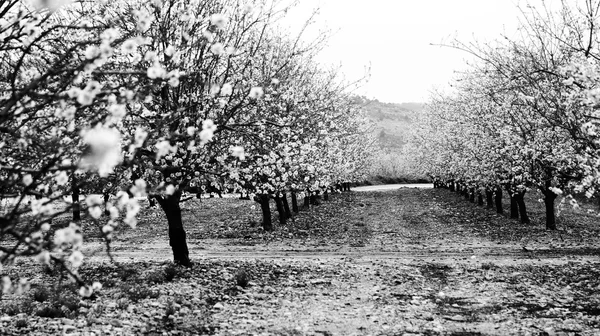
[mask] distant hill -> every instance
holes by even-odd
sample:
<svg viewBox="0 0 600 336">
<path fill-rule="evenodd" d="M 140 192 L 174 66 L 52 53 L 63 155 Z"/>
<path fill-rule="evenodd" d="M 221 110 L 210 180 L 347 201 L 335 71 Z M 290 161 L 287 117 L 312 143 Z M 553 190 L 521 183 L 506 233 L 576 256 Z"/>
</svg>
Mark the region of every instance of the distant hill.
<svg viewBox="0 0 600 336">
<path fill-rule="evenodd" d="M 400 149 L 408 141 L 408 133 L 416 120 L 416 118 L 424 108 L 424 104 L 411 102 L 407 103 L 385 103 L 375 100 L 363 99 L 363 107 L 367 115 L 376 125 L 375 131 L 378 137 L 381 147 L 386 150 L 391 152 Z"/>
</svg>

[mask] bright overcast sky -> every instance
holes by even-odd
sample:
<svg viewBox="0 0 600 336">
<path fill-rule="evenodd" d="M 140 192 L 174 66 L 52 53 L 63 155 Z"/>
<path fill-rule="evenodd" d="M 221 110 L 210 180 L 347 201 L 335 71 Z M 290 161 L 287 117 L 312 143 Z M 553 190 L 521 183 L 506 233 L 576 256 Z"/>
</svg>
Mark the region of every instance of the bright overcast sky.
<svg viewBox="0 0 600 336">
<path fill-rule="evenodd" d="M 469 54 L 449 48 L 429 45 L 448 41 L 455 36 L 463 41 L 482 40 L 492 41 L 504 33 L 513 35 L 518 22 L 519 12 L 516 0 L 301 0 L 298 8 L 293 9 L 286 20 L 292 24 L 297 20 L 296 24 L 307 18 L 312 8 L 321 7 L 315 28 L 327 27 L 335 33 L 320 58 L 325 64 L 340 65 L 347 80 L 360 78 L 370 65 L 370 80 L 357 93 L 386 102 L 425 102 L 432 87 L 446 87 L 452 78 L 454 70 L 464 68 L 465 59 L 469 58 Z"/>
</svg>

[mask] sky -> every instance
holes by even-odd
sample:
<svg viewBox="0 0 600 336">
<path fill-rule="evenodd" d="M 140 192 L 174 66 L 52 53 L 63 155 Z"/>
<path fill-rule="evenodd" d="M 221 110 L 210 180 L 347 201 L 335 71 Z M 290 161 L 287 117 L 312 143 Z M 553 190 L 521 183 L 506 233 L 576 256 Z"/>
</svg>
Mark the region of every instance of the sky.
<svg viewBox="0 0 600 336">
<path fill-rule="evenodd" d="M 470 55 L 462 51 L 438 45 L 456 38 L 462 41 L 491 41 L 505 35 L 514 36 L 518 25 L 520 12 L 517 6 L 519 0 L 300 0 L 300 4 L 289 12 L 285 22 L 292 30 L 306 20 L 314 8 L 320 8 L 316 21 L 306 38 L 310 39 L 321 29 L 330 29 L 333 33 L 326 48 L 318 58 L 323 64 L 341 67 L 342 72 L 347 80 L 355 80 L 364 76 L 366 69 L 370 68 L 368 81 L 356 93 L 385 102 L 426 102 L 432 88 L 446 89 L 456 70 L 466 69 L 465 61 L 470 59 Z"/>
</svg>

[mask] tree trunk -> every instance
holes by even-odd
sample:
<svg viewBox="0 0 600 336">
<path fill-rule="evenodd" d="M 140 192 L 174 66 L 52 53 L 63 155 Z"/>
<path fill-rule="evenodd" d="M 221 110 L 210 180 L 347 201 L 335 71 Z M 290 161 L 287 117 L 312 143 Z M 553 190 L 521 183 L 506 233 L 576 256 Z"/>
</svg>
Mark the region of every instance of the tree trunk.
<svg viewBox="0 0 600 336">
<path fill-rule="evenodd" d="M 106 192 L 104 193 L 103 194 L 103 198 L 105 207 L 104 214 L 108 216 L 110 213 L 109 209 L 108 208 L 108 203 L 110 196 L 111 195 L 107 192 Z"/>
<path fill-rule="evenodd" d="M 529 224 L 530 220 L 527 214 L 524 199 L 525 192 L 523 190 L 522 192 L 518 192 L 515 196 L 517 205 L 518 205 L 518 209 L 522 224 Z"/>
<path fill-rule="evenodd" d="M 259 198 L 259 202 L 261 206 L 262 215 L 263 217 L 263 229 L 266 231 L 272 231 L 273 229 L 271 219 L 271 214 L 269 202 L 269 195 L 267 194 L 262 194 L 257 198 Z"/>
<path fill-rule="evenodd" d="M 551 230 L 556 230 L 556 223 L 554 207 L 554 203 L 557 196 L 555 193 L 548 189 L 544 190 L 544 200 L 546 211 L 546 229 Z"/>
<path fill-rule="evenodd" d="M 182 265 L 190 268 L 191 264 L 189 257 L 189 252 L 186 239 L 186 234 L 182 222 L 181 209 L 179 204 L 182 193 L 179 190 L 174 193 L 164 197 L 160 196 L 156 197 L 167 218 L 168 224 L 169 244 L 172 249 L 174 259 L 174 263 Z"/>
<path fill-rule="evenodd" d="M 277 197 L 273 198 L 275 199 L 276 208 L 279 216 L 279 221 L 280 225 L 285 225 L 287 219 L 283 204 L 282 198 L 277 196 Z"/>
<path fill-rule="evenodd" d="M 285 211 L 286 219 L 288 219 L 292 218 L 292 214 L 290 210 L 289 203 L 286 194 L 284 193 L 282 198 L 284 210 Z"/>
<path fill-rule="evenodd" d="M 319 196 L 318 192 L 313 192 L 315 193 L 311 193 L 310 198 L 310 204 L 316 206 L 320 205 L 319 198 Z"/>
<path fill-rule="evenodd" d="M 475 192 L 476 192 L 475 188 L 469 188 L 468 194 L 468 198 L 471 203 L 475 203 Z"/>
<path fill-rule="evenodd" d="M 310 198 L 309 196 L 305 196 L 304 199 L 303 203 L 304 203 L 303 205 L 304 209 L 309 209 L 310 207 Z"/>
<path fill-rule="evenodd" d="M 486 207 L 490 209 L 494 207 L 494 204 L 493 191 L 491 188 L 487 187 L 485 189 Z"/>
<path fill-rule="evenodd" d="M 495 190 L 495 198 L 496 212 L 499 214 L 503 214 L 502 197 L 503 195 L 501 186 L 497 186 Z"/>
<path fill-rule="evenodd" d="M 291 193 L 292 205 L 292 210 L 294 213 L 298 213 L 299 212 L 297 198 L 296 193 L 292 191 Z"/>
<path fill-rule="evenodd" d="M 478 188 L 477 193 L 477 203 L 479 206 L 483 206 L 484 204 L 483 194 L 480 188 L 479 190 Z"/>
<path fill-rule="evenodd" d="M 451 192 L 454 192 L 455 190 L 454 182 L 452 181 L 450 181 L 449 184 L 449 188 Z"/>
<path fill-rule="evenodd" d="M 80 221 L 81 219 L 81 208 L 79 199 L 80 193 L 77 177 L 76 176 L 74 172 L 72 175 L 72 202 L 73 206 L 72 210 L 73 214 L 73 221 Z"/>
<path fill-rule="evenodd" d="M 328 201 L 329 200 L 329 196 L 328 189 L 325 189 L 324 194 L 323 192 L 323 197 L 324 201 Z"/>
<path fill-rule="evenodd" d="M 509 192 L 510 198 L 511 210 L 510 214 L 510 218 L 514 219 L 518 219 L 519 217 L 519 210 L 518 203 L 516 198 L 513 194 Z"/>
<path fill-rule="evenodd" d="M 148 207 L 150 208 L 155 206 L 156 205 L 156 201 L 154 197 L 147 196 L 149 197 L 147 197 L 148 199 L 149 205 Z M 196 197 L 199 198 L 201 197 Z"/>
</svg>

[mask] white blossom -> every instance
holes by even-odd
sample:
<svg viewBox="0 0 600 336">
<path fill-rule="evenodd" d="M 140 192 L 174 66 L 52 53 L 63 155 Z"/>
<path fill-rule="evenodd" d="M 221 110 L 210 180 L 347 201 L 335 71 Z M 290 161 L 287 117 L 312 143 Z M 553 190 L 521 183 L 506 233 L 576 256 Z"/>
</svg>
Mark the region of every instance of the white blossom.
<svg viewBox="0 0 600 336">
<path fill-rule="evenodd" d="M 89 146 L 90 150 L 89 154 L 82 159 L 81 166 L 84 168 L 92 170 L 97 170 L 100 177 L 105 177 L 113 171 L 114 167 L 118 165 L 122 159 L 120 144 L 120 134 L 117 130 L 98 125 L 94 128 L 87 131 L 83 134 L 83 142 Z"/>
<path fill-rule="evenodd" d="M 221 87 L 220 94 L 224 96 L 228 96 L 232 94 L 233 88 L 231 84 L 230 83 L 226 83 Z"/>
<path fill-rule="evenodd" d="M 252 87 L 249 93 L 249 97 L 252 99 L 260 99 L 264 95 L 264 91 L 262 87 Z"/>
<path fill-rule="evenodd" d="M 32 184 L 33 183 L 33 179 L 31 174 L 26 174 L 22 179 L 22 183 L 26 186 L 28 186 Z"/>
<path fill-rule="evenodd" d="M 76 250 L 72 252 L 73 253 L 69 256 L 68 260 L 71 264 L 73 268 L 78 268 L 82 265 L 84 257 L 82 253 L 78 250 Z"/>
<path fill-rule="evenodd" d="M 218 14 L 212 14 L 210 18 L 210 22 L 212 26 L 213 24 L 216 28 L 221 30 L 224 29 L 228 21 L 226 16 L 222 14 L 216 13 Z"/>
</svg>

